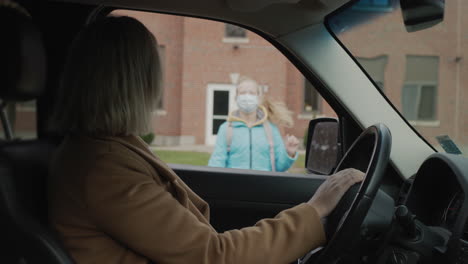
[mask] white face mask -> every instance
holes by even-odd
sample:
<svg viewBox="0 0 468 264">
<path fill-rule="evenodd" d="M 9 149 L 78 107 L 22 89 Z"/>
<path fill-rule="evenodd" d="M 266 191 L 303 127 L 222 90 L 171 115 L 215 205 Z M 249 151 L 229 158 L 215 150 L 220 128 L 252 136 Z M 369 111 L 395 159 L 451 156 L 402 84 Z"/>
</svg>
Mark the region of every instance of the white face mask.
<svg viewBox="0 0 468 264">
<path fill-rule="evenodd" d="M 258 96 L 249 94 L 241 94 L 243 95 L 238 95 L 236 100 L 237 102 L 237 104 L 240 110 L 247 113 L 250 113 L 257 109 L 258 105 Z"/>
</svg>

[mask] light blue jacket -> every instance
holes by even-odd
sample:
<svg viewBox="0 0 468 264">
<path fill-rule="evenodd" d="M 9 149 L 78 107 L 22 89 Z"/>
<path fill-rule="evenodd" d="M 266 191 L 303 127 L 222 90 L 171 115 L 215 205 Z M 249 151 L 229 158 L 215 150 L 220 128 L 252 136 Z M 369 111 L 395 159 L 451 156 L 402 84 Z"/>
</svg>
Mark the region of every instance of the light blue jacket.
<svg viewBox="0 0 468 264">
<path fill-rule="evenodd" d="M 226 131 L 228 128 L 228 122 L 223 123 L 218 130 L 217 139 L 214 151 L 211 156 L 208 165 L 214 167 L 219 167 L 248 169 L 268 171 L 272 171 L 270 157 L 270 147 L 263 123 L 267 121 L 267 116 L 263 107 L 257 110 L 257 121 L 253 126 L 249 128 L 246 123 L 236 115 L 236 112 L 229 116 L 228 121 L 232 122 L 232 135 L 230 153 L 227 152 L 227 142 Z M 281 135 L 277 126 L 271 123 L 272 135 L 274 144 L 276 172 L 285 171 L 290 168 L 297 158 L 297 152 L 295 157 L 291 158 L 288 154 L 283 142 Z"/>
</svg>

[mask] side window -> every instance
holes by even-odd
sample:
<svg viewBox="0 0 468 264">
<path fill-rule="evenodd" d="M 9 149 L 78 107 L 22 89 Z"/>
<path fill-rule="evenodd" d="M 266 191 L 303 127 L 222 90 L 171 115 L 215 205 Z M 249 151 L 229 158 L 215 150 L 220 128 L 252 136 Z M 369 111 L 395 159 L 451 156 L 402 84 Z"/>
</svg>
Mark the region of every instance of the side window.
<svg viewBox="0 0 468 264">
<path fill-rule="evenodd" d="M 303 142 L 310 119 L 325 116 L 336 117 L 335 113 L 314 88 L 295 67 L 276 48 L 259 36 L 243 28 L 230 24 L 201 19 L 155 13 L 123 10 L 115 10 L 112 14 L 131 16 L 142 22 L 155 36 L 158 42 L 163 71 L 164 95 L 159 109 L 154 112 L 152 123 L 154 130 L 152 134 L 143 136 L 150 144 L 154 152 L 167 163 L 263 170 L 271 170 L 270 141 L 264 125 L 267 120 L 271 125 L 271 145 L 274 150 L 277 171 L 304 173 L 304 149 Z M 285 138 L 287 134 L 295 136 L 299 141 L 296 153 L 289 155 Z M 258 105 L 254 110 L 245 105 Z M 246 83 L 245 87 L 241 90 L 239 83 Z M 246 115 L 249 109 L 255 115 Z M 249 95 L 253 88 L 253 98 Z M 228 128 L 231 123 L 232 131 Z"/>
<path fill-rule="evenodd" d="M 12 135 L 13 139 L 29 139 L 37 137 L 36 124 L 36 100 L 31 100 L 33 101 L 29 101 L 18 103 L 8 103 L 5 109 L 7 119 L 10 125 Z M 6 139 L 5 127 L 1 123 L 0 128 L 1 138 L 2 140 Z"/>
</svg>

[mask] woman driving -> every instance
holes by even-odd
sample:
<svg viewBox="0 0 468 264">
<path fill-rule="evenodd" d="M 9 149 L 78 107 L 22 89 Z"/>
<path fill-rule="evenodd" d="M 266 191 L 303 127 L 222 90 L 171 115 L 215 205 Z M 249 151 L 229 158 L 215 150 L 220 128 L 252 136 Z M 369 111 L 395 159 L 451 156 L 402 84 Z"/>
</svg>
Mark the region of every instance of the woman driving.
<svg viewBox="0 0 468 264">
<path fill-rule="evenodd" d="M 215 264 L 232 263 L 254 264 L 261 263 L 290 263 L 312 249 L 326 243 L 321 219 L 330 213 L 348 188 L 363 179 L 363 173 L 352 169 L 343 170 L 329 177 L 318 189 L 310 200 L 280 213 L 274 218 L 262 220 L 250 227 L 219 233 L 210 225 L 209 218 L 210 212 L 208 204 L 193 192 L 168 166 L 149 150 L 148 145 L 137 136 L 149 131 L 150 117 L 159 97 L 161 70 L 154 36 L 137 20 L 127 17 L 107 17 L 87 25 L 78 35 L 73 43 L 65 67 L 53 123 L 65 134 L 64 139 L 54 156 L 49 183 L 49 220 L 76 263 L 211 263 Z"/>
</svg>

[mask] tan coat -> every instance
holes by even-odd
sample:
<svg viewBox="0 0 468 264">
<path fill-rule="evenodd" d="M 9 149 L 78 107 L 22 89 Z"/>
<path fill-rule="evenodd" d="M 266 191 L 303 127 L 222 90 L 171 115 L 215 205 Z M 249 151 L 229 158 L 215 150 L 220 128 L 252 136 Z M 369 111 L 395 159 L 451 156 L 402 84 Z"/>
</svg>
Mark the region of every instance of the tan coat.
<svg viewBox="0 0 468 264">
<path fill-rule="evenodd" d="M 142 140 L 135 136 L 121 137 L 95 138 L 79 136 L 67 137 L 58 150 L 53 161 L 49 186 L 49 215 L 52 226 L 57 231 L 65 246 L 78 264 L 91 263 L 121 263 L 125 264 L 154 263 L 200 263 L 213 264 L 236 263 L 248 264 L 271 263 L 290 263 L 310 250 L 324 243 L 324 232 L 316 211 L 310 205 L 302 204 L 282 212 L 272 219 L 261 220 L 255 226 L 221 233 L 217 233 L 209 222 L 209 206 L 186 185 L 180 179 L 169 167 L 151 152 Z"/>
</svg>

